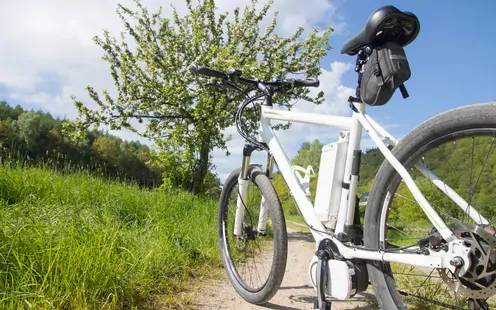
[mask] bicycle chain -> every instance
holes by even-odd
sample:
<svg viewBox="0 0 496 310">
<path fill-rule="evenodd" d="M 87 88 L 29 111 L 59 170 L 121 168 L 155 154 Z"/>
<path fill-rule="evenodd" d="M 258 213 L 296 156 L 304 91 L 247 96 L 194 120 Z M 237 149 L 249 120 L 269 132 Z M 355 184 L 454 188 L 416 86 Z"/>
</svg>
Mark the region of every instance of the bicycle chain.
<svg viewBox="0 0 496 310">
<path fill-rule="evenodd" d="M 424 300 L 436 305 L 450 309 L 457 310 L 470 310 L 466 308 L 462 308 L 444 303 L 439 301 L 423 297 L 406 292 L 399 290 L 399 293 L 404 296 L 413 297 L 419 299 Z"/>
</svg>

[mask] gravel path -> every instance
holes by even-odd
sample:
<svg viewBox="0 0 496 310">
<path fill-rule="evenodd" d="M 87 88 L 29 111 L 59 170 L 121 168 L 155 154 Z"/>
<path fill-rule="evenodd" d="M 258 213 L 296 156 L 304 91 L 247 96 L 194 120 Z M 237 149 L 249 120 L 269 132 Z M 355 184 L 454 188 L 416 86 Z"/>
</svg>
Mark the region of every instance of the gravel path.
<svg viewBox="0 0 496 310">
<path fill-rule="evenodd" d="M 309 263 L 313 255 L 314 247 L 313 239 L 309 233 L 299 232 L 293 229 L 288 228 L 288 238 L 289 244 L 288 255 L 288 259 L 285 276 L 281 287 L 276 295 L 265 306 L 255 306 L 244 301 L 233 289 L 226 277 L 220 280 L 210 281 L 207 283 L 203 283 L 203 287 L 197 295 L 198 296 L 193 305 L 195 308 L 204 310 L 225 309 L 247 310 L 256 309 L 313 309 L 313 303 L 316 293 L 310 281 L 308 274 Z M 370 310 L 375 308 L 367 307 L 364 299 L 369 298 L 375 298 L 372 294 L 372 290 L 369 285 L 369 291 L 358 294 L 350 300 L 342 301 L 337 300 L 333 302 L 331 309 L 351 309 Z"/>
</svg>

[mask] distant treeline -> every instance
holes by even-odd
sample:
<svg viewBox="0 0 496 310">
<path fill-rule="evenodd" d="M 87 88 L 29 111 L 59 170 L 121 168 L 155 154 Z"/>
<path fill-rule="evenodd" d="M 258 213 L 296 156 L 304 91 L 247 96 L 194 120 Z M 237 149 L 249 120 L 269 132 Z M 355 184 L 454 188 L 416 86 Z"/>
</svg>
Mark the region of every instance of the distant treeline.
<svg viewBox="0 0 496 310">
<path fill-rule="evenodd" d="M 136 141 L 125 141 L 115 136 L 96 130 L 88 131 L 86 137 L 83 141 L 73 142 L 63 135 L 62 130 L 63 119 L 53 117 L 48 113 L 42 111 L 26 110 L 19 106 L 13 107 L 4 101 L 0 101 L 0 154 L 3 160 L 7 158 L 35 164 L 40 163 L 48 164 L 58 168 L 70 166 L 79 169 L 86 169 L 107 177 L 127 180 L 137 182 L 140 186 L 153 187 L 160 186 L 162 182 L 162 174 L 165 169 L 152 161 L 153 153 L 148 146 Z"/>
<path fill-rule="evenodd" d="M 496 210 L 494 202 L 496 198 L 496 155 L 495 151 L 496 146 L 495 137 L 469 137 L 457 139 L 456 142 L 449 142 L 431 149 L 419 159 L 429 169 L 454 190 L 492 223 L 496 222 Z M 466 216 L 462 209 L 430 182 L 426 177 L 416 170 L 411 170 L 411 174 L 420 189 L 427 199 L 443 217 L 446 222 L 454 219 L 466 220 Z M 398 188 L 391 207 L 398 221 L 409 224 L 414 223 L 420 227 L 430 222 L 417 204 L 414 197 L 402 181 Z M 384 160 L 384 155 L 375 147 L 362 153 L 360 171 L 360 176 L 357 191 L 358 196 L 367 196 L 371 189 L 376 174 Z M 314 202 L 318 181 L 318 170 L 323 144 L 317 138 L 312 142 L 303 142 L 291 164 L 305 167 L 311 164 L 316 174 L 310 181 L 310 200 Z M 290 214 L 298 214 L 290 192 L 280 174 L 276 173 L 274 177 L 274 185 L 284 210 Z M 360 208 L 362 217 L 365 208 Z M 367 198 L 363 197 L 363 202 Z"/>
</svg>

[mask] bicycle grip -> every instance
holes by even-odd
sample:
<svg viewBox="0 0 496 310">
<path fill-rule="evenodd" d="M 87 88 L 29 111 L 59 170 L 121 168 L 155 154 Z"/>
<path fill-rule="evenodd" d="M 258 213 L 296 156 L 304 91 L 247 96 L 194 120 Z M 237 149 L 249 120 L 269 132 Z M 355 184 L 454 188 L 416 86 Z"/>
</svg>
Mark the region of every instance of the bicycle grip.
<svg viewBox="0 0 496 310">
<path fill-rule="evenodd" d="M 193 73 L 198 74 L 200 74 L 212 77 L 219 78 L 226 78 L 227 76 L 226 74 L 220 71 L 214 70 L 204 66 L 197 66 L 196 64 L 192 64 L 190 67 L 190 69 Z"/>
<path fill-rule="evenodd" d="M 293 85 L 293 87 L 319 87 L 320 83 L 320 81 L 316 78 L 308 78 L 306 79 L 300 79 L 294 80 Z"/>
</svg>

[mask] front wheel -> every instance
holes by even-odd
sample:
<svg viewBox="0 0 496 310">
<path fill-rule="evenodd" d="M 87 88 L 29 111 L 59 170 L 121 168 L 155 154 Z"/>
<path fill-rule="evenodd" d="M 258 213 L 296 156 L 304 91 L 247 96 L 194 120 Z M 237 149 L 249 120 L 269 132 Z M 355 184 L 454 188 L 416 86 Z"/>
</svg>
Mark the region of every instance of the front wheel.
<svg viewBox="0 0 496 310">
<path fill-rule="evenodd" d="M 287 249 L 288 245 L 286 228 L 284 216 L 277 194 L 268 177 L 256 165 L 249 168 L 246 195 L 241 194 L 239 183 L 240 169 L 236 170 L 229 175 L 223 187 L 220 200 L 218 218 L 218 229 L 220 248 L 222 260 L 229 279 L 234 288 L 240 296 L 248 302 L 255 304 L 263 304 L 272 298 L 278 290 L 284 277 L 287 259 Z M 239 229 L 235 235 L 234 223 L 236 219 L 237 205 L 244 209 L 244 213 L 238 214 Z"/>
<path fill-rule="evenodd" d="M 419 125 L 395 146 L 392 152 L 408 171 L 425 197 L 457 237 L 461 238 L 472 245 L 471 265 L 473 270 L 469 277 L 459 277 L 446 269 L 430 269 L 378 261 L 369 261 L 368 270 L 381 309 L 472 309 L 474 303 L 485 305 L 493 303 L 489 297 L 496 293 L 496 254 L 494 250 L 496 242 L 492 235 L 496 213 L 496 102 L 463 107 L 445 112 Z M 366 208 L 364 226 L 365 232 L 364 242 L 366 247 L 384 249 L 415 244 L 422 237 L 433 236 L 429 250 L 436 250 L 434 244 L 439 240 L 433 227 L 392 165 L 385 161 L 376 176 Z M 432 172 L 464 199 L 467 204 L 462 206 L 448 197 L 442 190 L 431 181 Z M 431 170 L 431 174 L 425 175 L 414 166 L 419 163 Z M 466 211 L 468 205 L 478 212 L 479 217 Z M 488 225 L 480 225 L 482 217 L 489 221 Z"/>
</svg>

